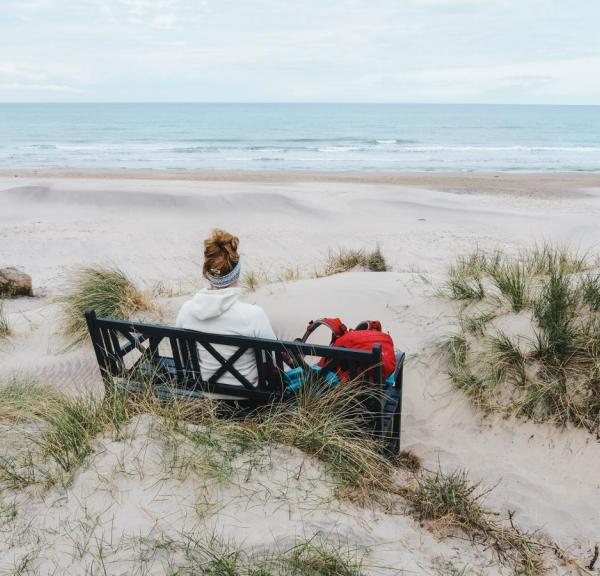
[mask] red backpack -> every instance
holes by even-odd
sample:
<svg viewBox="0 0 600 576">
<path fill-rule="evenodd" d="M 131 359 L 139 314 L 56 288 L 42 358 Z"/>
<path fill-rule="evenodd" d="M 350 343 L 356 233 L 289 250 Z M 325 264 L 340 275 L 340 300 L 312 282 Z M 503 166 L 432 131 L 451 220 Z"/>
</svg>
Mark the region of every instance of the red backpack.
<svg viewBox="0 0 600 576">
<path fill-rule="evenodd" d="M 396 359 L 393 341 L 390 335 L 382 331 L 381 323 L 377 321 L 363 321 L 354 329 L 348 329 L 339 318 L 323 318 L 310 322 L 304 335 L 300 340 L 304 343 L 318 326 L 325 326 L 331 330 L 332 336 L 330 345 L 351 349 L 371 351 L 375 344 L 380 344 L 382 349 L 382 364 L 383 378 L 385 379 L 395 371 L 396 365 Z M 324 366 L 326 360 L 322 358 L 318 365 Z"/>
</svg>

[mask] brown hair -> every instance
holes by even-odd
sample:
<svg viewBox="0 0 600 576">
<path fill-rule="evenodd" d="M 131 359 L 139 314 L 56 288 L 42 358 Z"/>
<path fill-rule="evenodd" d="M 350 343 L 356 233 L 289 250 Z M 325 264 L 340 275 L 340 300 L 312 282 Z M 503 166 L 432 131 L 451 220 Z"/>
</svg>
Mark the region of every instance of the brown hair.
<svg viewBox="0 0 600 576">
<path fill-rule="evenodd" d="M 237 250 L 239 243 L 239 238 L 221 229 L 214 229 L 209 237 L 204 242 L 204 257 L 203 274 L 206 278 L 208 274 L 219 277 L 227 274 L 233 270 L 239 260 L 239 256 Z"/>
</svg>

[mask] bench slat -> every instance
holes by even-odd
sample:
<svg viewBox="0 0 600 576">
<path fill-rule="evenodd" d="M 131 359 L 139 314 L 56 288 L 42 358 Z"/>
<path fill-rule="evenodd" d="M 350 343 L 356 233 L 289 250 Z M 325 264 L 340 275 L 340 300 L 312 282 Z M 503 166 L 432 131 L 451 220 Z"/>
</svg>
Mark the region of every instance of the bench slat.
<svg viewBox="0 0 600 576">
<path fill-rule="evenodd" d="M 145 324 L 101 318 L 95 319 L 101 326 L 138 332 L 148 336 L 157 336 L 161 340 L 168 335 L 183 338 L 191 338 L 199 343 L 220 344 L 232 346 L 245 346 L 262 350 L 279 351 L 283 353 L 290 351 L 297 350 L 308 356 L 322 356 L 341 360 L 350 356 L 367 364 L 373 357 L 372 353 L 368 351 L 357 350 L 310 344 L 298 342 L 275 340 L 199 332 L 185 329 L 168 327 L 150 324 Z"/>
</svg>

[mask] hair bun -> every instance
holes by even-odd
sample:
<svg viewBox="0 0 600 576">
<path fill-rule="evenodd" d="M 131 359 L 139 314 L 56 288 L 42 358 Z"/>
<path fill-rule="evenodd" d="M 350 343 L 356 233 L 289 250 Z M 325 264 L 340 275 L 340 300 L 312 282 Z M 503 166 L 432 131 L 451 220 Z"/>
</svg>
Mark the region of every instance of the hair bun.
<svg viewBox="0 0 600 576">
<path fill-rule="evenodd" d="M 237 252 L 239 244 L 239 238 L 221 229 L 214 229 L 209 237 L 204 241 L 204 275 L 206 276 L 209 272 L 213 275 L 219 276 L 229 273 L 239 261 L 239 256 Z"/>
<path fill-rule="evenodd" d="M 205 243 L 206 246 L 209 242 L 210 243 L 222 248 L 229 248 L 236 252 L 239 244 L 239 238 L 221 229 L 214 229 L 211 234 L 209 238 Z"/>
</svg>

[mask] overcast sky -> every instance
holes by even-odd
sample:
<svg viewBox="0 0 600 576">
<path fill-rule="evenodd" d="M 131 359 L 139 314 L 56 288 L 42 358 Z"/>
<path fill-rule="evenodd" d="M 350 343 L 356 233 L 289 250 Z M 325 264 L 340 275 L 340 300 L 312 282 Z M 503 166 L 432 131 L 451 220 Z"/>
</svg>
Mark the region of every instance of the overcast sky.
<svg viewBox="0 0 600 576">
<path fill-rule="evenodd" d="M 295 101 L 558 103 L 600 104 L 600 0 L 0 0 L 0 101 Z"/>
</svg>

